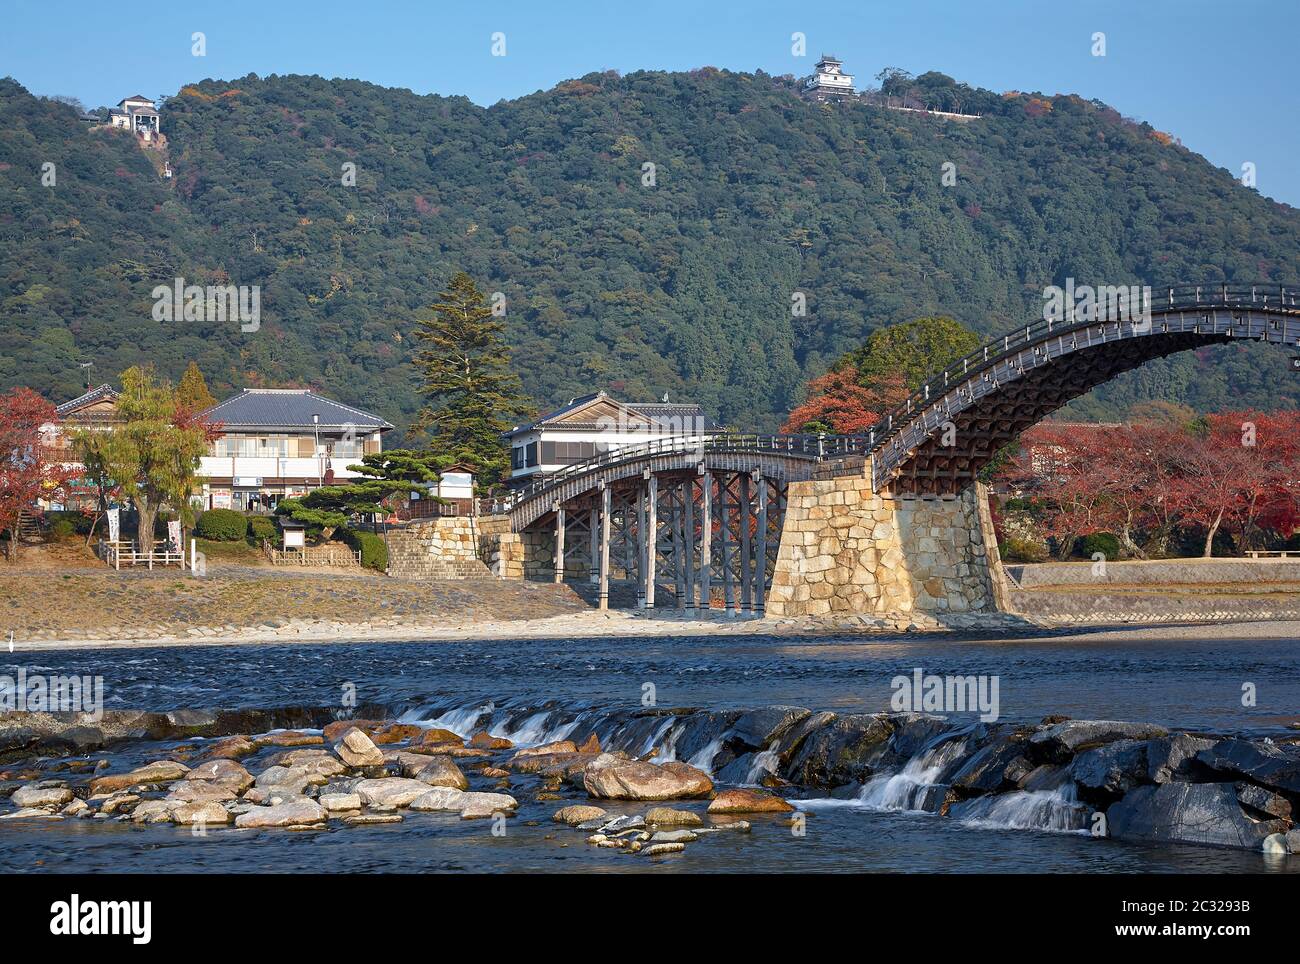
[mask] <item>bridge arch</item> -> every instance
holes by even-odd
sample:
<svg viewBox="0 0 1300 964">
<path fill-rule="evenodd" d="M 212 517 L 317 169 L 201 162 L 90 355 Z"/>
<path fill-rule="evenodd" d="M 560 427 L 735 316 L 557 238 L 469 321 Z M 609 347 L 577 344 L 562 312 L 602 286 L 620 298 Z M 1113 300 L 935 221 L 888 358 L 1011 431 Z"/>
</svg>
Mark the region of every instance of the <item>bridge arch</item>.
<svg viewBox="0 0 1300 964">
<path fill-rule="evenodd" d="M 904 496 L 954 496 L 966 490 L 997 451 L 1033 424 L 1095 387 L 1150 360 L 1190 349 L 1244 339 L 1300 347 L 1300 286 L 1235 286 L 1216 284 L 1155 290 L 1146 308 L 1131 320 L 1111 304 L 1099 319 L 1033 322 L 985 345 L 925 382 L 901 407 L 888 415 L 869 438 L 872 483 L 875 491 Z"/>
</svg>

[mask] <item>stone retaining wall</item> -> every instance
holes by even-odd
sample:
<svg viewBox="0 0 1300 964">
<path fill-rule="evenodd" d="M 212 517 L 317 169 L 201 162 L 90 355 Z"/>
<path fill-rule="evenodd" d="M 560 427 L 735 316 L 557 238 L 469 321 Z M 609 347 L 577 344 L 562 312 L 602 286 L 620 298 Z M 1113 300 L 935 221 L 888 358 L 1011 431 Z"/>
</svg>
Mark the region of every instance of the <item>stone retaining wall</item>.
<svg viewBox="0 0 1300 964">
<path fill-rule="evenodd" d="M 767 609 L 774 616 L 925 613 L 935 615 L 994 611 L 1002 594 L 1000 567 L 988 512 L 979 505 L 987 496 L 982 486 L 974 486 L 957 499 L 893 499 L 876 495 L 867 476 L 791 483 L 782 537 Z"/>
<path fill-rule="evenodd" d="M 471 517 L 441 517 L 388 532 L 389 563 L 388 574 L 396 578 L 411 579 L 456 579 L 485 578 L 492 574 L 484 563 L 480 547 L 484 521 Z"/>
<path fill-rule="evenodd" d="M 1212 558 L 1141 561 L 1111 561 L 1095 571 L 1093 562 L 1057 562 L 1007 566 L 1008 571 L 1021 588 L 1028 589 L 1050 586 L 1156 585 L 1237 584 L 1248 586 L 1271 583 L 1300 583 L 1300 559 L 1216 559 Z"/>
</svg>

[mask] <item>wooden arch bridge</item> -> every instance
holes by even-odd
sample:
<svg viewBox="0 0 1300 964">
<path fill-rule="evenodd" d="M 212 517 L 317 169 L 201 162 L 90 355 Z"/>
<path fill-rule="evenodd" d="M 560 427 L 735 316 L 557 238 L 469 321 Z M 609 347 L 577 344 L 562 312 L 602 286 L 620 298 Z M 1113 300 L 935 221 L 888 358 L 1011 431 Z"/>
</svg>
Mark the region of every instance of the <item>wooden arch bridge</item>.
<svg viewBox="0 0 1300 964">
<path fill-rule="evenodd" d="M 693 610 L 719 602 L 729 611 L 762 613 L 779 564 L 781 539 L 792 485 L 865 477 L 880 499 L 961 498 L 996 452 L 1030 426 L 1100 384 L 1151 359 L 1202 346 L 1246 339 L 1300 347 L 1300 287 L 1216 284 L 1159 289 L 1130 303 L 1112 299 L 1089 318 L 1033 322 L 986 344 L 928 380 L 867 436 L 710 434 L 693 437 L 675 436 L 601 453 L 514 493 L 508 511 L 513 531 L 523 536 L 525 576 L 588 581 L 596 587 L 599 608 L 609 606 L 611 579 L 635 587 L 636 606 L 652 608 L 670 596 L 678 609 Z M 830 486 L 811 516 L 843 517 L 843 493 Z M 855 528 L 872 530 L 870 519 Z"/>
</svg>

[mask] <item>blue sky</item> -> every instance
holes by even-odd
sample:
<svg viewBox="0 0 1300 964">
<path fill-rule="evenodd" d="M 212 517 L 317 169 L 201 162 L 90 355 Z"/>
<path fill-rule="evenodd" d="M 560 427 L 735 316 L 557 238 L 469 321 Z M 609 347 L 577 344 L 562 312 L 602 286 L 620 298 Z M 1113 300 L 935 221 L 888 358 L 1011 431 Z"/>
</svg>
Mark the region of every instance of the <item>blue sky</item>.
<svg viewBox="0 0 1300 964">
<path fill-rule="evenodd" d="M 269 0 L 130 5 L 42 0 L 7 0 L 6 27 L 0 38 L 0 75 L 11 75 L 34 93 L 75 95 L 89 106 L 112 104 L 129 94 L 173 93 L 186 82 L 294 72 L 357 78 L 423 93 L 463 94 L 481 105 L 516 97 L 595 70 L 688 69 L 702 65 L 804 75 L 821 51 L 834 52 L 863 80 L 892 65 L 920 73 L 932 68 L 990 90 L 1037 90 L 1096 98 L 1180 138 L 1185 145 L 1238 175 L 1246 161 L 1255 164 L 1260 192 L 1300 207 L 1300 134 L 1293 40 L 1300 34 L 1300 1 L 1264 0 L 868 0 L 835 4 L 656 0 L 454 3 L 437 0 Z M 791 33 L 806 34 L 809 57 L 791 56 Z M 191 35 L 205 33 L 207 56 L 192 56 Z M 505 33 L 506 57 L 491 56 L 491 36 Z M 1106 34 L 1106 57 L 1092 56 L 1092 35 Z"/>
</svg>

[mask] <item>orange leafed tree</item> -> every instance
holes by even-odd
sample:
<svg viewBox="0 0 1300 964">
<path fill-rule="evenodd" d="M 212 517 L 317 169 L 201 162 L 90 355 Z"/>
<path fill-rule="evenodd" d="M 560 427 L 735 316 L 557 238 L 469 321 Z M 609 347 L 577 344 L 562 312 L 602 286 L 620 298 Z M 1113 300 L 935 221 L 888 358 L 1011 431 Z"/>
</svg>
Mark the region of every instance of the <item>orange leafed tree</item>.
<svg viewBox="0 0 1300 964">
<path fill-rule="evenodd" d="M 867 386 L 860 383 L 858 369 L 846 364 L 811 381 L 808 386 L 810 398 L 792 411 L 781 431 L 786 433 L 823 432 L 838 434 L 861 434 L 866 432 L 882 418 L 883 414 L 905 401 L 908 393 L 901 375 L 885 376 L 876 385 Z"/>
</svg>

